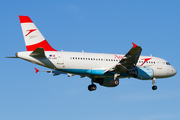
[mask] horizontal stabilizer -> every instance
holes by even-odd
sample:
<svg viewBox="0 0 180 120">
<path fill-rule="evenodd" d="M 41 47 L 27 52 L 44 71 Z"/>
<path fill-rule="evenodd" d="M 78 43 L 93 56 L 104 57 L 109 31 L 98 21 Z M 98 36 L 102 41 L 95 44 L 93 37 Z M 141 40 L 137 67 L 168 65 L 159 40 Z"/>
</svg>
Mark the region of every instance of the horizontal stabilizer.
<svg viewBox="0 0 180 120">
<path fill-rule="evenodd" d="M 8 58 L 19 58 L 15 56 L 13 57 L 5 57 Z"/>
<path fill-rule="evenodd" d="M 54 74 L 52 75 L 54 76 L 62 74 L 66 74 L 68 73 L 60 72 L 62 71 L 50 70 L 40 70 L 36 68 L 34 68 L 36 73 L 41 72 L 39 71 L 50 73 Z M 68 74 L 68 75 L 69 75 L 70 74 Z"/>
<path fill-rule="evenodd" d="M 34 50 L 30 55 L 30 56 L 35 57 L 46 57 L 44 52 L 44 48 L 38 48 Z"/>
</svg>

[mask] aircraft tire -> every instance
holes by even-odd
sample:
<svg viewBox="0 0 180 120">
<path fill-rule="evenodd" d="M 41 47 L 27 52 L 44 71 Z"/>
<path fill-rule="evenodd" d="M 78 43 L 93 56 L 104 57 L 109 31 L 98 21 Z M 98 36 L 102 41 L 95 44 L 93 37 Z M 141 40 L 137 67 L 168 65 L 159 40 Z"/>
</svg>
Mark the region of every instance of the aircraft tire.
<svg viewBox="0 0 180 120">
<path fill-rule="evenodd" d="M 88 90 L 91 91 L 93 91 L 97 89 L 96 85 L 94 84 L 92 84 L 88 86 Z"/>
<path fill-rule="evenodd" d="M 157 90 L 157 86 L 155 84 L 153 87 L 152 85 L 152 90 Z"/>
<path fill-rule="evenodd" d="M 115 86 L 119 85 L 119 80 L 113 80 L 110 82 L 111 86 Z"/>
</svg>

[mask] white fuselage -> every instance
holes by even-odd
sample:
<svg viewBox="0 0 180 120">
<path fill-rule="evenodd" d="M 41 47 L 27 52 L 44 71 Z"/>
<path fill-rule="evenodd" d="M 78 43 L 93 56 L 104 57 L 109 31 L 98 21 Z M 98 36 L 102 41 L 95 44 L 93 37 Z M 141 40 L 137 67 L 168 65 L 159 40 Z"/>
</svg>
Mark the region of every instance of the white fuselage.
<svg viewBox="0 0 180 120">
<path fill-rule="evenodd" d="M 12 58 L 20 58 L 33 63 L 49 68 L 54 70 L 39 70 L 35 68 L 36 72 L 41 71 L 45 71 L 54 75 L 68 74 L 68 76 L 79 75 L 82 77 L 87 77 L 91 78 L 91 82 L 92 84 L 88 86 L 88 91 L 93 91 L 97 88 L 94 82 L 107 87 L 116 87 L 119 83 L 119 78 L 132 77 L 142 80 L 151 80 L 153 85 L 151 89 L 155 90 L 158 88 L 154 84 L 155 78 L 163 78 L 170 77 L 176 74 L 176 70 L 165 60 L 157 57 L 147 56 L 140 56 L 142 49 L 141 47 L 132 42 L 133 46 L 125 55 L 119 54 L 111 54 L 97 53 L 75 52 L 70 52 L 58 51 L 51 46 L 38 29 L 33 22 L 28 16 L 24 16 L 20 15 L 19 17 L 24 38 L 27 51 L 21 52 L 16 53 L 16 57 L 9 57 Z"/>
<path fill-rule="evenodd" d="M 15 55 L 18 57 L 31 62 L 37 64 L 53 69 L 64 72 L 68 73 L 81 75 L 86 76 L 90 74 L 92 74 L 99 77 L 103 76 L 104 71 L 110 66 L 112 66 L 117 63 L 122 59 L 124 55 L 120 54 L 112 54 L 96 53 L 76 52 L 53 51 L 45 51 L 45 56 L 47 57 L 41 58 L 28 56 L 33 52 L 31 51 L 25 51 L 23 52 L 19 52 Z M 136 66 L 139 67 L 145 67 L 153 69 L 154 75 L 153 73 L 153 78 L 161 78 L 170 77 L 176 74 L 176 72 L 175 68 L 170 65 L 166 60 L 157 57 L 147 56 L 140 56 Z M 123 74 L 119 77 L 129 77 L 129 76 L 125 74 L 124 76 Z M 113 74 L 109 76 L 113 77 Z M 104 77 L 109 77 L 108 75 Z"/>
</svg>

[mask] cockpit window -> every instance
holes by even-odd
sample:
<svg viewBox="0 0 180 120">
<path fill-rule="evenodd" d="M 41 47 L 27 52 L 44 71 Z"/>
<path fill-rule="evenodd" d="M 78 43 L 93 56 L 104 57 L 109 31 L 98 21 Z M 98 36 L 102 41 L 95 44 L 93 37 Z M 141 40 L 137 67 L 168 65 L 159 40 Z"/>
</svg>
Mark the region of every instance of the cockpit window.
<svg viewBox="0 0 180 120">
<path fill-rule="evenodd" d="M 168 65 L 170 65 L 170 63 L 168 62 L 165 63 Z"/>
</svg>

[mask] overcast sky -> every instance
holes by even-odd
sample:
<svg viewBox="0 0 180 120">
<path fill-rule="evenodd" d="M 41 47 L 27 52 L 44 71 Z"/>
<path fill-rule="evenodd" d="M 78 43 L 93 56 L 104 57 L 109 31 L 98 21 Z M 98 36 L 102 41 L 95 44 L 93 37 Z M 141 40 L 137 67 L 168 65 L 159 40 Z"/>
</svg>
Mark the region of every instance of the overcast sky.
<svg viewBox="0 0 180 120">
<path fill-rule="evenodd" d="M 152 85 L 151 81 L 143 81 L 132 78 L 120 79 L 119 86 L 112 88 L 107 88 L 97 84 L 97 91 L 89 92 L 87 88 L 91 81 L 89 78 L 80 78 L 79 76 L 67 77 L 68 75 L 52 76 L 52 74 L 42 73 L 35 74 L 34 67 L 43 70 L 49 70 L 49 69 L 36 65 L 20 59 L 7 59 L 6 56 L 14 56 L 16 52 L 22 51 L 26 51 L 26 49 L 19 21 L 19 15 L 25 15 L 29 16 L 53 48 L 59 50 L 79 52 L 83 50 L 87 52 L 126 54 L 132 46 L 131 41 L 142 47 L 142 55 L 150 55 L 162 58 L 166 60 L 179 71 L 179 64 L 180 24 L 180 1 L 176 0 L 135 0 L 108 0 L 55 0 L 48 1 L 40 0 L 9 0 L 11 1 L 0 0 L 0 13 L 1 17 L 0 36 L 1 41 L 0 48 L 1 59 L 0 82 L 0 120 L 93 120 L 146 120 L 180 120 L 180 83 L 179 74 L 171 78 L 157 79 L 155 84 L 159 87 L 156 91 L 151 90 Z"/>
</svg>

